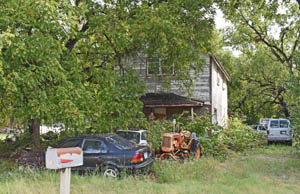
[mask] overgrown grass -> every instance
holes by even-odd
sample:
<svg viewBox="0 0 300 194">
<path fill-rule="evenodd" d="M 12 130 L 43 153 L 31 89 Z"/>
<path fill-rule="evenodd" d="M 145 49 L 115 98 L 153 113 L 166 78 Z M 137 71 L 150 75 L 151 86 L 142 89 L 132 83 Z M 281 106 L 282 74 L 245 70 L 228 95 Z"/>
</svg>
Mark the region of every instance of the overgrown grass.
<svg viewBox="0 0 300 194">
<path fill-rule="evenodd" d="M 300 187 L 299 183 L 300 179 L 300 162 L 299 153 L 292 147 L 281 145 L 272 145 L 247 154 L 230 154 L 226 161 L 222 162 L 212 158 L 203 158 L 197 161 L 187 161 L 183 164 L 175 162 L 165 161 L 156 161 L 153 168 L 153 173 L 148 176 L 142 176 L 134 177 L 130 176 L 121 178 L 121 180 L 108 179 L 98 175 L 84 176 L 72 175 L 71 194 L 82 194 L 91 193 L 95 194 L 128 193 L 150 193 L 172 193 L 176 194 L 187 193 L 259 193 L 263 194 L 268 193 L 280 193 L 284 194 L 291 193 L 299 193 Z M 0 193 L 11 194 L 17 193 L 28 194 L 50 194 L 59 193 L 59 173 L 52 171 L 44 171 L 24 170 L 26 171 L 13 170 L 5 166 L 11 164 L 2 161 L 0 167 L 7 170 L 1 171 L 0 178 Z"/>
</svg>

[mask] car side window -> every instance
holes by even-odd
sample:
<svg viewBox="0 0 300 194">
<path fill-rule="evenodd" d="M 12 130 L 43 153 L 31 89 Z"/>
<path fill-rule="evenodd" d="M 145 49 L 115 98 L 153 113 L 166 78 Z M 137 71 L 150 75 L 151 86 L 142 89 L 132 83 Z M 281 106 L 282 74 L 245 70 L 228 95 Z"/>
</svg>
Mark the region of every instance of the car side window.
<svg viewBox="0 0 300 194">
<path fill-rule="evenodd" d="M 72 139 L 70 140 L 69 140 L 63 143 L 58 147 L 63 148 L 77 147 L 80 147 L 81 145 L 81 143 L 82 139 Z"/>
<path fill-rule="evenodd" d="M 95 153 L 105 153 L 107 152 L 107 148 L 105 144 L 100 140 L 91 140 L 87 139 L 87 141 L 86 139 L 84 143 L 83 150 L 84 152 Z"/>
<path fill-rule="evenodd" d="M 259 126 L 259 130 L 261 130 L 265 131 L 267 129 L 263 126 Z"/>
<path fill-rule="evenodd" d="M 271 121 L 270 126 L 272 128 L 279 128 L 279 124 L 277 120 L 273 121 Z"/>
</svg>

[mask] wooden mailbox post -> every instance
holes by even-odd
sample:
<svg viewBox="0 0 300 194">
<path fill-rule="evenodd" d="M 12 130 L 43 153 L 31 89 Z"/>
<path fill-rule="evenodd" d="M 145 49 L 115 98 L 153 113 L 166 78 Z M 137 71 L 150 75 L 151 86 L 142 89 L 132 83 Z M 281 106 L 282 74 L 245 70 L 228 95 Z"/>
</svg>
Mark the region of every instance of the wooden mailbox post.
<svg viewBox="0 0 300 194">
<path fill-rule="evenodd" d="M 81 149 L 82 148 L 77 147 L 71 148 L 53 148 L 49 147 L 46 152 L 46 168 L 51 169 L 61 169 L 60 190 L 60 194 L 69 194 L 70 192 L 71 172 L 71 167 L 74 167 L 83 165 L 83 153 Z"/>
</svg>

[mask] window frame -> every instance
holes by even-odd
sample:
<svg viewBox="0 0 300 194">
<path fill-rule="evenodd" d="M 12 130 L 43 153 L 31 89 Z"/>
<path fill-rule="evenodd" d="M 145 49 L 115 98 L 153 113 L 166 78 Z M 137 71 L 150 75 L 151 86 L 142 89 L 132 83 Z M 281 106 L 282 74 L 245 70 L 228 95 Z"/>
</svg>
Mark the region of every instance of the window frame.
<svg viewBox="0 0 300 194">
<path fill-rule="evenodd" d="M 279 120 L 271 120 L 270 123 L 270 128 L 280 128 L 279 124 Z M 272 126 L 272 123 L 275 123 L 276 121 L 277 125 L 278 126 Z"/>
<path fill-rule="evenodd" d="M 81 148 L 83 144 L 82 145 L 83 140 L 80 138 L 73 138 L 68 140 L 67 140 L 61 143 L 61 145 L 60 143 L 58 147 L 61 148 L 72 148 L 70 146 L 66 147 L 62 145 L 66 145 L 64 144 L 74 141 L 78 141 L 79 139 L 78 146 L 74 146 L 76 147 L 80 147 Z M 73 145 L 72 147 L 74 147 Z"/>
<path fill-rule="evenodd" d="M 226 89 L 226 83 L 224 79 L 223 78 L 222 85 L 222 90 L 225 91 Z"/>
<path fill-rule="evenodd" d="M 218 69 L 217 71 L 217 75 L 216 78 L 217 76 L 217 80 L 216 83 L 217 81 L 217 86 L 220 86 L 221 78 L 220 77 L 220 73 Z"/>
<path fill-rule="evenodd" d="M 153 73 L 149 73 L 149 66 L 155 62 L 149 62 L 151 61 L 149 57 L 147 57 L 146 60 L 146 74 L 148 77 L 157 76 L 166 76 L 167 74 L 168 73 L 163 73 L 163 67 L 169 67 L 165 65 L 163 65 L 163 60 L 159 57 L 152 57 L 152 59 L 158 59 L 158 72 L 157 74 Z M 175 75 L 175 67 L 173 63 L 172 65 L 172 74 L 170 75 Z"/>
<path fill-rule="evenodd" d="M 290 123 L 286 120 L 280 120 L 279 123 L 279 128 L 289 128 Z M 282 125 L 281 123 L 285 123 L 288 125 L 282 126 Z"/>
</svg>

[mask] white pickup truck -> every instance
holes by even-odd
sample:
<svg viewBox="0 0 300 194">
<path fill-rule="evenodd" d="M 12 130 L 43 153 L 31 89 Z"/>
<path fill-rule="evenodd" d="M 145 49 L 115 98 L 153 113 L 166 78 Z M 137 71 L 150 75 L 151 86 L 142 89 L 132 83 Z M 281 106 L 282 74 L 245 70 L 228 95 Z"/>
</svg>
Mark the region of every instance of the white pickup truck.
<svg viewBox="0 0 300 194">
<path fill-rule="evenodd" d="M 138 130 L 120 130 L 116 131 L 116 134 L 124 138 L 134 142 L 140 145 L 149 145 L 147 141 L 148 131 L 146 130 L 140 130 L 136 129 Z"/>
<path fill-rule="evenodd" d="M 293 137 L 293 131 L 291 127 L 290 121 L 287 119 L 281 118 L 277 119 L 269 118 L 264 118 L 260 119 L 260 125 L 256 125 L 255 128 L 255 130 L 259 132 L 264 134 L 267 137 L 268 143 L 275 142 L 286 142 L 290 145 L 292 145 Z"/>
<path fill-rule="evenodd" d="M 283 141 L 289 143 L 289 145 L 292 145 L 293 138 L 292 136 L 293 130 L 292 132 L 290 121 L 286 119 L 271 119 L 268 121 L 267 128 L 267 136 L 268 142 Z"/>
</svg>

